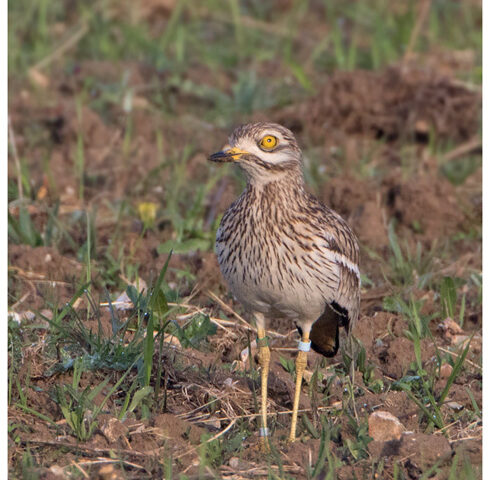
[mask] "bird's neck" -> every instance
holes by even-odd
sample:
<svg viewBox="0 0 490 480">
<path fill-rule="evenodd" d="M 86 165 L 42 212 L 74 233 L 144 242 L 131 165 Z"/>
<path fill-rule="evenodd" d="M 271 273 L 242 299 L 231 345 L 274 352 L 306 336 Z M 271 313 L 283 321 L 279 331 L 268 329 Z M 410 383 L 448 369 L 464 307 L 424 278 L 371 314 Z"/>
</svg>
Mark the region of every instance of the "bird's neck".
<svg viewBox="0 0 490 480">
<path fill-rule="evenodd" d="M 266 181 L 262 179 L 259 181 L 252 179 L 248 179 L 245 195 L 260 197 L 262 201 L 281 204 L 286 206 L 301 203 L 307 195 L 303 176 L 301 172 L 293 171 L 295 172 L 285 172 L 279 175 L 275 175 Z"/>
</svg>

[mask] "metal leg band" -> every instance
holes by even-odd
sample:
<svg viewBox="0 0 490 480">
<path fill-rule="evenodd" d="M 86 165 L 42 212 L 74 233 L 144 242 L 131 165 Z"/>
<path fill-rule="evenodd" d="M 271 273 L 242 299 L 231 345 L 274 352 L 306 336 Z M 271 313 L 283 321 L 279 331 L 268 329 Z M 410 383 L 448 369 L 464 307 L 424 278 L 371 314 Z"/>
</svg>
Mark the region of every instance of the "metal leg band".
<svg viewBox="0 0 490 480">
<path fill-rule="evenodd" d="M 309 352 L 311 347 L 311 341 L 306 342 L 300 341 L 299 341 L 298 345 L 298 349 L 301 351 L 305 352 Z"/>
<path fill-rule="evenodd" d="M 269 430 L 266 426 L 265 428 L 261 427 L 259 430 L 260 434 L 261 437 L 265 437 L 269 436 Z"/>
</svg>

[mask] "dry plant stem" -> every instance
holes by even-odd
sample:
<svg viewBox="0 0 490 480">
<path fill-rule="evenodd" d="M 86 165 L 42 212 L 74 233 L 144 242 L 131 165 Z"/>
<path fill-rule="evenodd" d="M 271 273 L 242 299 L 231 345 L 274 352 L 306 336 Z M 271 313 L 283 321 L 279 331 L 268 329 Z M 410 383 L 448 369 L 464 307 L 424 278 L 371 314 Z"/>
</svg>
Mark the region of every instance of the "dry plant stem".
<svg viewBox="0 0 490 480">
<path fill-rule="evenodd" d="M 460 357 L 459 356 L 458 354 L 442 347 L 438 347 L 439 349 L 440 350 L 451 355 L 452 356 L 456 358 Z M 478 365 L 466 358 L 465 359 L 465 363 L 466 363 L 479 370 L 480 371 L 482 371 L 482 367 Z"/>
<path fill-rule="evenodd" d="M 444 155 L 443 160 L 445 162 L 451 161 L 456 159 L 460 157 L 471 153 L 482 148 L 482 143 L 479 137 L 477 136 L 466 142 L 460 145 Z"/>
<path fill-rule="evenodd" d="M 96 455 L 105 454 L 109 455 L 115 452 L 120 455 L 124 454 L 125 455 L 148 459 L 149 458 L 158 457 L 161 453 L 162 448 L 153 449 L 144 453 L 130 449 L 124 449 L 98 448 L 90 447 L 79 443 L 73 444 L 75 443 L 65 442 L 44 440 L 30 439 L 24 439 L 20 438 L 20 444 L 27 445 L 31 444 L 51 446 L 57 448 L 65 448 L 82 452 L 87 455 L 91 454 Z"/>
<path fill-rule="evenodd" d="M 249 329 L 252 330 L 252 328 L 250 324 L 230 307 L 227 305 L 218 297 L 212 292 L 211 291 L 207 291 L 208 296 L 209 296 L 220 304 L 221 307 L 226 311 L 227 311 L 233 315 L 245 326 Z"/>
<path fill-rule="evenodd" d="M 298 412 L 302 381 L 304 372 L 306 368 L 307 364 L 307 352 L 306 352 L 300 350 L 296 359 L 296 378 L 295 393 L 293 405 L 293 410 L 290 434 L 289 439 L 290 442 L 294 442 L 296 438 L 296 433 Z M 309 343 L 309 332 L 304 332 L 302 338 L 302 342 Z"/>
<path fill-rule="evenodd" d="M 71 467 L 71 465 L 84 466 L 104 465 L 111 464 L 121 464 L 129 466 L 135 468 L 143 470 L 146 468 L 138 464 L 127 461 L 120 459 L 115 459 L 100 457 L 96 460 L 90 461 L 83 461 L 76 463 L 72 460 L 72 464 L 65 465 L 62 469 L 65 470 Z"/>
<path fill-rule="evenodd" d="M 84 478 L 89 478 L 89 476 L 83 468 L 78 464 L 74 461 L 72 459 L 71 465 L 77 468 L 82 474 Z"/>
<path fill-rule="evenodd" d="M 268 436 L 264 434 L 267 433 L 267 394 L 268 378 L 270 362 L 270 350 L 267 342 L 265 329 L 261 328 L 258 328 L 259 358 L 259 363 L 261 367 L 261 411 L 263 434 L 261 437 L 261 444 L 264 451 L 268 451 L 269 449 Z"/>
<path fill-rule="evenodd" d="M 203 423 L 209 422 L 224 421 L 235 419 L 255 418 L 261 415 L 256 413 L 250 413 L 252 414 L 237 415 L 233 417 L 227 416 L 217 418 L 213 418 L 201 419 L 201 417 L 196 417 L 188 420 L 192 421 L 197 420 Z M 292 412 L 292 410 L 286 410 L 282 411 L 266 413 L 268 417 L 283 415 L 290 415 Z M 320 411 L 327 411 L 335 410 L 335 406 L 329 406 L 327 407 L 318 407 L 317 410 Z M 303 413 L 312 412 L 312 409 L 308 409 L 304 409 L 298 410 L 298 413 Z M 186 416 L 181 414 L 176 416 L 182 419 Z M 205 415 L 209 416 L 210 414 L 208 413 Z"/>
<path fill-rule="evenodd" d="M 413 52 L 417 40 L 420 35 L 423 26 L 429 13 L 431 4 L 431 0 L 421 0 L 418 14 L 416 22 L 410 36 L 409 43 L 406 50 L 404 55 L 403 62 L 406 63 L 410 58 Z"/>
<path fill-rule="evenodd" d="M 87 22 L 83 22 L 79 28 L 74 34 L 70 37 L 63 43 L 58 46 L 54 51 L 37 63 L 31 68 L 34 70 L 39 70 L 47 66 L 57 59 L 61 57 L 70 49 L 77 45 L 80 40 L 88 33 L 89 29 Z"/>
<path fill-rule="evenodd" d="M 207 290 L 206 294 L 211 298 L 217 302 L 223 309 L 237 318 L 243 325 L 238 325 L 236 322 L 228 322 L 224 320 L 219 319 L 221 323 L 229 325 L 236 325 L 238 329 L 241 326 L 245 329 L 251 331 L 255 331 L 254 327 L 253 327 L 242 317 L 212 292 Z M 273 336 L 279 338 L 287 338 L 289 334 L 285 335 L 269 330 L 265 331 L 269 336 Z M 292 332 L 296 332 L 295 328 Z M 184 306 L 181 303 L 180 306 Z"/>
<path fill-rule="evenodd" d="M 215 440 L 220 437 L 233 427 L 237 420 L 238 419 L 233 419 L 227 427 L 212 437 L 208 439 L 204 442 L 188 450 L 174 458 L 174 460 L 177 460 L 188 455 L 188 454 L 192 453 L 198 449 L 200 447 Z"/>
<path fill-rule="evenodd" d="M 23 295 L 20 299 L 9 308 L 9 311 L 15 312 L 18 307 L 31 295 L 31 292 L 27 292 L 27 293 Z"/>
</svg>

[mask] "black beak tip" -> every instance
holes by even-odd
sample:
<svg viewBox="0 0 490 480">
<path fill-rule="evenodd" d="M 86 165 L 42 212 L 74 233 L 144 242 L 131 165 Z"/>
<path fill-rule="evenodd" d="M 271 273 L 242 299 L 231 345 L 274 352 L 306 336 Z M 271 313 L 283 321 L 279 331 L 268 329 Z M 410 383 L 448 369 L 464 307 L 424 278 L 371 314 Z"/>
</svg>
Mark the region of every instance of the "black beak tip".
<svg viewBox="0 0 490 480">
<path fill-rule="evenodd" d="M 222 151 L 220 151 L 213 154 L 208 157 L 208 160 L 215 162 L 223 162 L 228 160 L 229 156 L 226 152 Z"/>
</svg>

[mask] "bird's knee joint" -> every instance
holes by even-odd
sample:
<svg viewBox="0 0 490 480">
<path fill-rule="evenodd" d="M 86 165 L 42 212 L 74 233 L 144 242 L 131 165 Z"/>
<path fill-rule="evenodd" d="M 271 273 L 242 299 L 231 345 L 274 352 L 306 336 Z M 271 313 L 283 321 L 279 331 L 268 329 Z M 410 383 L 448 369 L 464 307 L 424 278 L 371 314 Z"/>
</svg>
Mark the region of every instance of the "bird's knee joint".
<svg viewBox="0 0 490 480">
<path fill-rule="evenodd" d="M 261 367 L 265 367 L 269 365 L 271 356 L 269 347 L 263 347 L 259 349 L 258 357 L 259 363 Z"/>
</svg>

